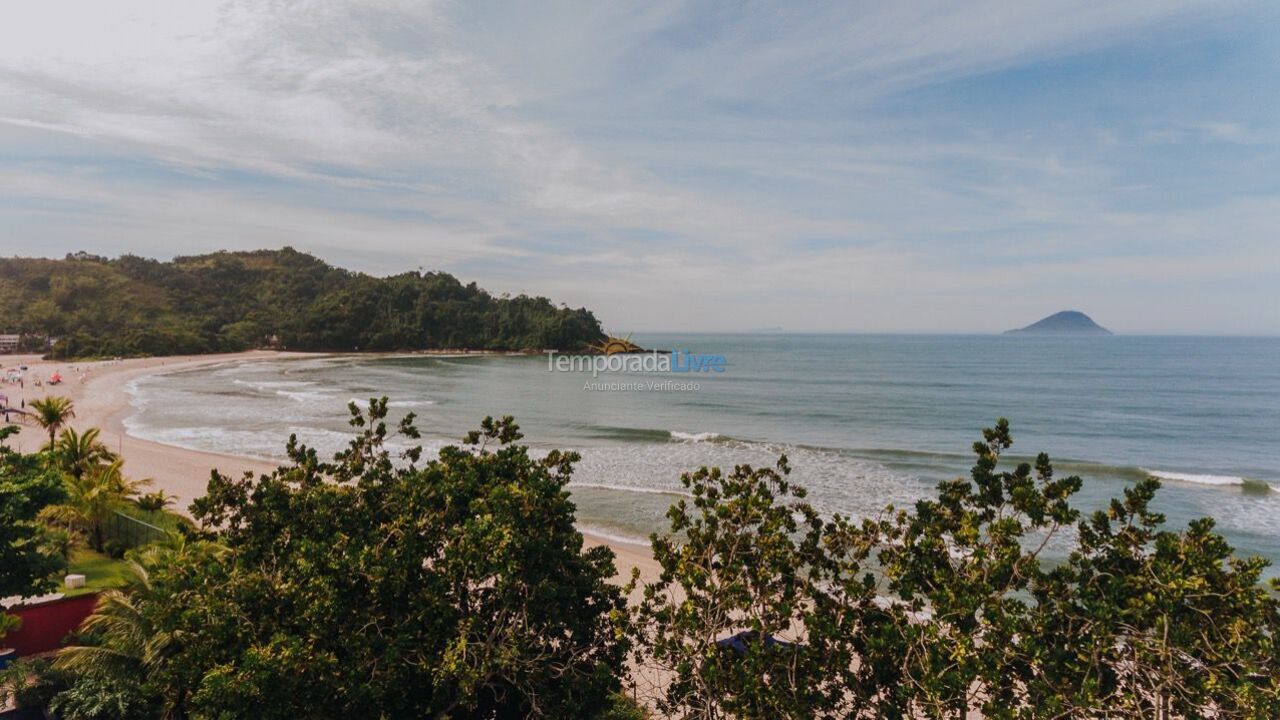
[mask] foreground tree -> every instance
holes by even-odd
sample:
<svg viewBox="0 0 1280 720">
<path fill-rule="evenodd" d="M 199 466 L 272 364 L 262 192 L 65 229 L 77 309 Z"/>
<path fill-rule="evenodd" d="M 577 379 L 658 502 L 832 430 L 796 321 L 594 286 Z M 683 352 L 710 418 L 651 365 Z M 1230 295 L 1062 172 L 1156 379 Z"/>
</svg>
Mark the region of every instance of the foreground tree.
<svg viewBox="0 0 1280 720">
<path fill-rule="evenodd" d="M 155 580 L 215 560 L 225 549 L 211 542 L 191 540 L 181 534 L 172 534 L 166 541 L 131 554 L 127 562 L 128 580 L 124 588 L 102 591 L 93 613 L 83 622 L 79 630 L 80 642 L 58 651 L 53 667 L 66 682 L 53 699 L 50 709 L 67 718 L 144 718 L 165 715 L 161 700 L 146 687 L 148 679 L 161 672 L 180 646 L 178 637 L 159 626 L 154 608 L 171 601 L 170 589 L 157 585 Z"/>
<path fill-rule="evenodd" d="M 969 477 L 940 483 L 936 499 L 921 500 L 911 509 L 854 525 L 838 516 L 824 523 L 803 500 L 803 490 L 788 482 L 785 457 L 776 470 L 739 466 L 728 474 L 706 468 L 683 478 L 692 499 L 671 507 L 671 535 L 653 537 L 654 554 L 662 570 L 630 617 L 640 678 L 658 678 L 653 704 L 666 716 L 684 718 L 971 718 L 1173 717 L 1280 718 L 1280 583 L 1269 592 L 1260 582 L 1265 560 L 1237 558 L 1209 520 L 1195 521 L 1183 532 L 1159 530 L 1164 518 L 1148 509 L 1159 483 L 1145 480 L 1081 524 L 1069 500 L 1082 484 L 1079 477 L 1056 478 L 1048 456 L 1001 470 L 1001 456 L 1013 445 L 1008 423 L 1001 419 L 974 447 L 976 461 Z M 1074 531 L 1075 551 L 1053 568 L 1041 567 L 1046 546 L 1070 543 Z"/>
<path fill-rule="evenodd" d="M 521 437 L 512 420 L 486 421 L 464 446 L 443 449 L 437 459 L 418 467 L 419 450 L 409 449 L 398 462 L 386 448 L 386 401 L 373 402 L 366 416 L 352 408 L 359 437 L 332 462 L 321 461 L 313 450 L 289 442 L 292 463 L 265 477 L 234 479 L 213 475 L 207 496 L 192 506 L 208 537 L 227 549 L 147 567 L 146 586 L 112 596 L 87 629 L 84 647 L 67 655 L 67 663 L 88 675 L 123 658 L 122 672 L 94 674 L 113 679 L 112 689 L 140 686 L 161 713 L 175 717 L 438 717 L 443 718 L 598 717 L 612 705 L 624 649 L 609 620 L 624 607 L 608 548 L 583 549 L 565 488 L 577 456 L 554 451 L 537 460 L 514 442 Z M 410 416 L 400 427 L 409 438 L 417 437 Z"/>
<path fill-rule="evenodd" d="M 49 434 L 49 447 L 53 448 L 58 431 L 75 415 L 72 401 L 68 398 L 60 396 L 49 396 L 32 401 L 28 406 L 35 422 Z"/>
<path fill-rule="evenodd" d="M 63 499 L 63 491 L 58 476 L 47 470 L 37 456 L 17 454 L 7 447 L 4 440 L 18 430 L 14 426 L 0 428 L 0 598 L 15 595 L 35 595 L 52 589 L 57 584 L 50 578 L 65 566 L 65 557 L 57 551 L 47 528 L 37 519 L 40 512 Z M 0 614 L 0 631 L 9 622 Z"/>
<path fill-rule="evenodd" d="M 78 479 L 99 465 L 108 464 L 117 459 L 115 455 L 100 441 L 100 429 L 91 428 L 80 434 L 73 428 L 64 428 L 53 446 L 53 459 L 59 471 Z"/>
<path fill-rule="evenodd" d="M 899 696 L 892 705 L 901 713 L 913 707 L 930 718 L 964 718 L 978 708 L 986 718 L 1010 716 L 1029 671 L 1025 639 L 1033 610 L 1024 595 L 1041 574 L 1041 555 L 1050 542 L 1079 517 L 1068 501 L 1083 483 L 1079 477 L 1055 478 L 1048 455 L 1041 453 L 1034 464 L 1020 463 L 1011 470 L 999 470 L 1001 454 L 1013 445 L 1008 422 L 1002 418 L 972 447 L 977 460 L 968 477 L 938 484 L 938 498 L 919 501 L 912 512 L 900 514 L 882 541 L 886 547 L 878 554 L 893 598 L 915 618 L 902 624 L 897 667 L 904 682 L 888 694 Z"/>
<path fill-rule="evenodd" d="M 147 481 L 137 481 L 126 478 L 123 473 L 123 460 L 118 458 L 109 463 L 94 465 L 78 476 L 69 473 L 62 475 L 66 496 L 62 502 L 44 509 L 41 516 L 49 522 L 65 523 L 75 531 L 83 535 L 92 549 L 102 552 L 106 543 L 106 525 L 118 511 L 125 507 Z"/>
<path fill-rule="evenodd" d="M 875 606 L 875 581 L 858 575 L 870 549 L 860 538 L 869 537 L 838 517 L 826 524 L 803 499 L 806 492 L 788 481 L 789 468 L 784 456 L 774 468 L 735 467 L 731 473 L 705 467 L 681 478 L 692 499 L 680 501 L 670 508 L 671 534 L 652 536 L 653 555 L 663 570 L 657 580 L 643 585 L 643 599 L 632 613 L 630 629 L 637 639 L 636 681 L 650 694 L 656 691 L 655 704 L 665 715 L 684 718 L 813 718 L 858 716 L 876 690 L 869 666 L 855 667 L 860 639 L 877 634 L 891 617 Z"/>
<path fill-rule="evenodd" d="M 1258 558 L 1237 558 L 1223 538 L 1213 532 L 1212 519 L 1197 520 L 1181 533 L 1160 529 L 1165 517 L 1149 509 L 1160 483 L 1150 478 L 1125 491 L 1124 496 L 1080 525 L 1078 547 L 1067 563 L 1038 578 L 1033 592 L 1037 603 L 1034 627 L 1028 630 L 1029 664 L 1035 671 L 1026 683 L 1027 704 L 1048 714 L 1173 718 L 1280 718 L 1280 601 L 1259 581 L 1267 562 Z"/>
</svg>

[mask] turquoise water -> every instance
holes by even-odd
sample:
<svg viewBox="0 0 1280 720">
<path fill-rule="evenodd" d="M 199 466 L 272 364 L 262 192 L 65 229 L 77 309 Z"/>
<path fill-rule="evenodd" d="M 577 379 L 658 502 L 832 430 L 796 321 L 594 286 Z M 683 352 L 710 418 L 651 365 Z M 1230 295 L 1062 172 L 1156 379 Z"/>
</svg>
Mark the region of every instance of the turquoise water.
<svg viewBox="0 0 1280 720">
<path fill-rule="evenodd" d="M 819 509 L 864 515 L 927 495 L 938 481 L 968 473 L 971 443 L 999 416 L 1011 419 L 1017 457 L 1048 451 L 1059 470 L 1084 476 L 1079 505 L 1094 509 L 1148 472 L 1166 478 L 1158 505 L 1174 526 L 1210 514 L 1240 551 L 1280 560 L 1280 339 L 1260 338 L 759 335 L 651 335 L 632 338 L 644 346 L 725 356 L 726 372 L 706 374 L 550 372 L 546 356 L 353 357 L 256 362 L 178 373 L 139 381 L 131 388 L 139 411 L 127 422 L 132 433 L 159 441 L 221 452 L 280 457 L 290 431 L 327 452 L 339 447 L 348 433 L 345 406 L 349 400 L 388 394 L 395 412 L 416 412 L 428 446 L 436 447 L 459 437 L 486 415 L 514 414 L 533 448 L 570 447 L 584 454 L 573 487 L 585 524 L 625 537 L 641 537 L 663 525 L 662 513 L 680 488 L 679 473 L 705 464 L 768 463 L 784 451 Z M 646 389 L 644 382 L 697 382 L 698 389 Z M 612 390 L 586 386 L 590 383 L 640 383 L 639 388 Z"/>
</svg>

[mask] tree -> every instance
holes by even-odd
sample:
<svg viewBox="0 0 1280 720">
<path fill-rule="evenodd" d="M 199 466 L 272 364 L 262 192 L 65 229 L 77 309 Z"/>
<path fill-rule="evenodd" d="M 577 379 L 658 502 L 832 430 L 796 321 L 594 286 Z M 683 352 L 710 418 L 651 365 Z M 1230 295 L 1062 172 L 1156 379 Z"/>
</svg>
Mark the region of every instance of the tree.
<svg viewBox="0 0 1280 720">
<path fill-rule="evenodd" d="M 773 469 L 738 465 L 729 474 L 707 467 L 681 477 L 692 501 L 679 500 L 669 511 L 670 534 L 652 537 L 653 553 L 663 572 L 656 581 L 644 585 L 642 602 L 633 610 L 630 628 L 636 639 L 636 666 L 641 677 L 652 675 L 661 689 L 656 706 L 668 716 L 686 718 L 788 718 L 857 717 L 877 688 L 868 665 L 856 666 L 859 639 L 875 635 L 890 617 L 874 605 L 874 581 L 858 574 L 871 548 L 860 540 L 861 532 L 839 516 L 827 523 L 803 499 L 806 491 L 787 480 L 790 469 L 784 456 Z"/>
<path fill-rule="evenodd" d="M 65 523 L 85 535 L 94 550 L 102 551 L 105 543 L 106 523 L 136 495 L 140 487 L 150 481 L 136 481 L 127 479 L 123 473 L 123 460 L 118 458 L 109 463 L 97 465 L 88 469 L 81 475 L 66 474 L 62 477 L 67 497 L 61 502 L 43 509 L 42 516 L 46 520 Z"/>
<path fill-rule="evenodd" d="M 1002 471 L 1000 458 L 1013 445 L 1008 423 L 1002 419 L 974 447 L 976 460 L 969 477 L 939 483 L 937 496 L 856 524 L 837 516 L 823 522 L 803 500 L 803 490 L 788 482 L 785 457 L 774 470 L 738 466 L 730 473 L 705 468 L 682 478 L 691 498 L 672 505 L 671 534 L 653 537 L 654 556 L 663 570 L 629 618 L 639 673 L 654 669 L 661 682 L 655 705 L 668 718 L 838 717 L 843 718 L 988 718 L 1153 717 L 1271 718 L 1280 716 L 1280 581 L 1268 591 L 1260 581 L 1266 560 L 1236 557 L 1206 518 L 1179 532 L 1160 530 L 1164 518 L 1149 509 L 1159 482 L 1142 481 L 1083 523 L 1069 501 L 1083 481 L 1077 477 L 1057 478 L 1047 455 Z M 1074 528 L 1075 550 L 1050 568 L 1042 567 L 1044 550 L 1056 538 L 1067 543 Z"/>
<path fill-rule="evenodd" d="M 158 627 L 151 606 L 168 600 L 164 590 L 153 583 L 153 577 L 188 565 L 194 566 L 225 551 L 214 543 L 190 540 L 181 534 L 171 534 L 165 541 L 129 555 L 127 581 L 123 588 L 106 590 L 100 594 L 93 613 L 82 623 L 78 631 L 79 642 L 58 651 L 52 668 L 71 680 L 70 685 L 54 697 L 50 707 L 65 717 L 101 718 L 105 720 L 158 716 L 164 713 L 159 701 L 147 687 L 147 680 L 164 666 L 178 645 L 178 638 Z"/>
<path fill-rule="evenodd" d="M 2 442 L 18 429 L 9 425 L 0 429 L 0 597 L 15 595 L 36 595 L 51 589 L 56 585 L 50 578 L 65 566 L 65 558 L 59 554 L 49 541 L 47 529 L 36 519 L 43 509 L 62 500 L 63 491 L 57 475 L 45 469 L 35 456 L 18 454 L 12 451 Z"/>
<path fill-rule="evenodd" d="M 75 415 L 72 401 L 68 398 L 60 396 L 50 396 L 30 402 L 29 406 L 36 422 L 49 433 L 49 447 L 54 447 L 56 435 L 63 425 Z"/>
<path fill-rule="evenodd" d="M 488 718 L 529 717 L 594 717 L 617 708 L 615 695 L 625 646 L 609 621 L 624 606 L 619 588 L 607 582 L 615 573 L 608 548 L 583 549 L 566 488 L 576 456 L 555 451 L 537 460 L 515 442 L 521 437 L 511 419 L 486 420 L 465 446 L 442 449 L 438 458 L 419 467 L 420 450 L 410 449 L 398 463 L 384 446 L 386 399 L 372 403 L 366 416 L 353 409 L 358 435 L 347 450 L 325 463 L 311 449 L 289 442 L 291 463 L 266 476 L 233 479 L 213 474 L 207 495 L 192 507 L 207 536 L 227 549 L 148 567 L 147 586 L 128 589 L 102 607 L 87 636 L 102 649 L 68 652 L 83 672 L 128 658 L 118 689 L 136 682 L 163 712 L 173 716 L 240 717 L 249 709 L 258 718 L 313 717 L 321 706 L 334 716 Z M 418 436 L 409 417 L 399 428 L 410 438 Z"/>
<path fill-rule="evenodd" d="M 1037 605 L 1036 619 L 1027 636 L 1035 671 L 1026 681 L 1028 704 L 1051 712 L 1081 716 L 1107 713 L 1163 719 L 1173 717 L 1280 718 L 1280 601 L 1259 582 L 1267 562 L 1258 558 L 1237 558 L 1223 538 L 1213 532 L 1212 519 L 1195 520 L 1180 533 L 1161 529 L 1165 517 L 1149 509 L 1160 483 L 1151 477 L 1125 490 L 1124 496 L 1079 525 L 1079 545 L 1066 563 L 1039 578 L 1033 589 Z M 1280 591 L 1280 583 L 1273 581 L 1272 592 Z"/>
<path fill-rule="evenodd" d="M 91 428 L 80 434 L 73 428 L 67 428 L 62 430 L 53 448 L 53 456 L 60 471 L 80 479 L 90 470 L 98 465 L 111 463 L 117 457 L 100 440 L 100 429 Z"/>
<path fill-rule="evenodd" d="M 164 510 L 176 497 L 161 491 L 150 492 L 137 497 L 136 503 L 139 509 L 148 512 L 159 512 Z"/>
<path fill-rule="evenodd" d="M 904 618 L 898 668 L 902 681 L 894 707 L 896 713 L 915 706 L 928 717 L 965 719 L 976 708 L 986 717 L 1010 717 L 1029 672 L 1024 640 L 1033 610 L 1024 595 L 1041 574 L 1040 555 L 1049 542 L 1078 518 L 1068 499 L 1082 486 L 1080 477 L 1055 478 L 1048 455 L 1040 453 L 1034 466 L 1021 462 L 1011 471 L 998 471 L 1001 454 L 1013 445 L 1008 422 L 1002 418 L 972 447 L 977 459 L 969 477 L 939 483 L 937 500 L 919 500 L 912 513 L 901 513 L 881 541 L 883 547 L 878 556 L 894 599 L 915 618 L 928 614 L 926 622 Z"/>
<path fill-rule="evenodd" d="M 457 347 L 505 349 L 548 348 L 578 349 L 604 338 L 598 321 L 588 310 L 558 307 L 546 299 L 521 296 L 496 298 L 473 284 L 464 284 L 449 274 L 411 272 L 381 279 L 333 267 L 312 256 L 287 248 L 278 251 L 224 252 L 177 258 L 165 263 L 129 256 L 112 259 L 73 256 L 63 260 L 0 257 L 0 302 L 13 329 L 32 337 L 58 337 L 50 355 L 58 358 L 231 351 L 272 344 L 303 350 L 382 350 Z"/>
</svg>

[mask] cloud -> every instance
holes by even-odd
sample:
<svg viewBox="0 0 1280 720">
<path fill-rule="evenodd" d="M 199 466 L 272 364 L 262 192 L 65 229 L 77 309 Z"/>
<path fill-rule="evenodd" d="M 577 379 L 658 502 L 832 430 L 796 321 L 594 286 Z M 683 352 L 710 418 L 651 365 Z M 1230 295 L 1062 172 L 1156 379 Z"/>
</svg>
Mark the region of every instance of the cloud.
<svg viewBox="0 0 1280 720">
<path fill-rule="evenodd" d="M 1200 2 L 850 3 L 818 8 L 771 2 L 714 7 L 682 2 L 509 5 L 477 2 L 195 1 L 185 2 L 54 2 L 28 6 L 0 29 L 0 215 L 5 253 L 90 251 L 159 254 L 291 244 L 376 273 L 421 266 L 451 270 L 503 290 L 536 292 L 599 309 L 609 326 L 682 329 L 778 326 L 807 330 L 1000 329 L 1023 319 L 1024 307 L 977 320 L 992 269 L 1059 278 L 1102 278 L 1150 284 L 1163 261 L 1185 284 L 1268 272 L 1267 223 L 1280 183 L 1232 169 L 1226 147 L 1252 146 L 1265 158 L 1275 154 L 1276 123 L 1251 105 L 1169 106 L 1157 122 L 1135 102 L 1110 120 L 1077 114 L 1046 124 L 1008 111 L 1084 65 L 1107 90 L 1073 90 L 1079 102 L 1103 105 L 1128 68 L 1094 58 L 1134 44 L 1193 43 L 1203 34 L 1253 21 L 1248 4 Z M 1154 310 L 1134 310 L 1131 326 L 1158 325 Z M 1128 293 L 1091 284 L 1095 295 L 1130 298 Z M 1040 86 L 1021 79 L 1031 71 L 1046 74 Z M 1212 187 L 1194 182 L 1204 172 L 1218 175 Z M 1257 331 L 1280 331 L 1274 319 L 1254 325 Z M 1014 279 L 1026 293 L 1038 283 Z"/>
</svg>

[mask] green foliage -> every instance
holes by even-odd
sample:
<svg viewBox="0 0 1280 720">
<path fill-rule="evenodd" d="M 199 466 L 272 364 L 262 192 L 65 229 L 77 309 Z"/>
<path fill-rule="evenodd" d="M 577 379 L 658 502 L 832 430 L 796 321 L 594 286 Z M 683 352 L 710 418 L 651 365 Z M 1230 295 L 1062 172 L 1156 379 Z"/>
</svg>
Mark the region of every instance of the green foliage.
<svg viewBox="0 0 1280 720">
<path fill-rule="evenodd" d="M 78 479 L 99 465 L 108 464 L 116 460 L 116 456 L 100 441 L 100 429 L 91 428 L 80 434 L 73 428 L 65 428 L 54 443 L 52 456 L 56 467 L 63 473 Z"/>
<path fill-rule="evenodd" d="M 123 459 L 115 458 L 109 462 L 96 464 L 88 468 L 79 476 L 69 473 L 62 475 L 66 498 L 61 502 L 43 509 L 40 516 L 47 521 L 65 524 L 84 536 L 93 550 L 104 551 L 106 543 L 106 523 L 136 495 L 140 486 L 149 481 L 136 481 L 126 478 L 123 473 Z"/>
<path fill-rule="evenodd" d="M 49 435 L 49 447 L 53 448 L 57 433 L 65 423 L 75 416 L 72 402 L 69 398 L 58 396 L 49 396 L 32 401 L 28 406 L 35 422 L 47 431 Z"/>
<path fill-rule="evenodd" d="M 63 720 L 131 720 L 155 716 L 153 702 L 139 684 L 91 673 L 78 676 L 70 687 L 58 693 L 48 705 L 50 711 Z"/>
<path fill-rule="evenodd" d="M 63 501 L 63 488 L 56 474 L 48 470 L 39 456 L 23 455 L 13 452 L 2 442 L 17 429 L 10 426 L 0 429 L 0 596 L 40 594 L 53 588 L 54 584 L 49 578 L 65 566 L 65 558 L 58 550 L 47 528 L 37 520 L 40 513 L 51 505 Z"/>
<path fill-rule="evenodd" d="M 940 483 L 938 499 L 918 501 L 914 513 L 900 515 L 883 540 L 887 547 L 879 555 L 892 592 L 913 613 L 929 612 L 930 622 L 904 623 L 901 667 L 905 680 L 914 690 L 911 699 L 930 717 L 962 717 L 977 704 L 988 717 L 1000 716 L 1012 705 L 1018 689 L 1015 681 L 1024 674 L 1026 660 L 1020 642 L 1026 633 L 1032 608 L 1024 599 L 1025 590 L 1041 573 L 1039 555 L 1049 542 L 1079 517 L 1067 499 L 1081 487 L 1080 477 L 1055 478 L 1048 456 L 1040 454 L 1034 467 L 1024 462 L 1011 471 L 998 471 L 1000 455 L 1012 445 L 1008 422 L 1001 418 L 995 427 L 984 430 L 982 441 L 974 444 L 976 461 L 969 478 Z M 984 690 L 980 698 L 973 692 L 978 686 Z"/>
<path fill-rule="evenodd" d="M 47 708 L 55 696 L 69 687 L 74 678 L 68 674 L 53 668 L 48 658 L 22 658 L 0 672 L 0 707 L 10 701 L 19 710 L 41 710 Z"/>
<path fill-rule="evenodd" d="M 137 507 L 144 512 L 155 513 L 163 511 L 172 501 L 174 497 L 162 491 L 157 491 L 150 493 L 142 494 L 137 498 L 136 503 Z"/>
<path fill-rule="evenodd" d="M 849 717 L 866 699 L 867 676 L 855 666 L 856 639 L 874 633 L 887 616 L 874 605 L 873 585 L 857 573 L 870 548 L 857 546 L 853 528 L 839 516 L 827 525 L 803 499 L 805 490 L 787 481 L 789 469 L 784 456 L 773 469 L 740 465 L 727 475 L 716 468 L 703 468 L 681 478 L 693 501 L 680 500 L 669 512 L 672 535 L 652 537 L 654 556 L 663 572 L 657 581 L 644 586 L 643 600 L 633 612 L 631 631 L 637 637 L 639 681 L 651 670 L 665 687 L 656 704 L 668 716 L 702 718 L 726 717 L 787 718 Z M 717 647 L 717 641 L 740 632 L 752 633 L 742 655 Z"/>
<path fill-rule="evenodd" d="M 977 459 L 969 477 L 939 484 L 937 498 L 920 501 L 912 510 L 854 524 L 838 516 L 823 523 L 787 478 L 785 457 L 776 470 L 737 466 L 731 474 L 705 468 L 683 478 L 693 499 L 671 507 L 671 534 L 652 538 L 662 576 L 644 586 L 643 601 L 630 612 L 628 630 L 636 639 L 636 683 L 657 677 L 657 705 L 667 716 L 685 718 L 968 718 L 1167 717 L 1268 718 L 1280 716 L 1280 600 L 1259 583 L 1265 560 L 1236 558 L 1209 520 L 1196 521 L 1183 531 L 1161 530 L 1164 518 L 1148 509 L 1159 485 L 1153 478 L 1125 490 L 1124 497 L 1081 523 L 1069 499 L 1081 486 L 1080 477 L 1055 478 L 1048 456 L 1001 471 L 1000 456 L 1013 445 L 1007 421 L 1001 420 L 974 447 Z M 743 630 L 792 642 L 789 646 L 749 642 L 744 653 L 725 653 L 714 642 Z M 1046 570 L 1040 556 L 1053 539 L 1077 544 L 1066 562 Z"/>
<path fill-rule="evenodd" d="M 1280 713 L 1280 600 L 1260 584 L 1265 561 L 1238 558 L 1206 519 L 1175 532 L 1151 508 L 1159 482 L 1138 482 L 1105 509 L 1082 520 L 1070 501 L 1082 479 L 1056 477 L 1047 455 L 1007 469 L 1000 460 L 1013 444 L 1007 421 L 985 430 L 969 477 L 940 483 L 936 497 L 859 522 L 820 515 L 791 480 L 785 456 L 773 468 L 700 469 L 681 478 L 689 495 L 670 509 L 671 533 L 652 538 L 660 576 L 626 589 L 641 591 L 638 604 L 626 607 L 608 548 L 583 549 L 566 489 L 577 455 L 555 451 L 533 459 L 511 417 L 492 420 L 422 466 L 418 447 L 393 455 L 387 448 L 386 399 L 351 411 L 357 438 L 330 462 L 290 438 L 290 464 L 257 479 L 211 476 L 208 495 L 192 505 L 203 537 L 173 534 L 168 542 L 129 555 L 127 586 L 104 592 L 77 645 L 60 652 L 55 671 L 66 673 L 53 701 L 69 717 L 437 717 L 460 718 L 571 717 L 641 720 L 649 712 L 627 695 L 641 692 L 665 718 L 988 718 L 1153 717 L 1274 718 Z M 1050 544 L 1073 546 L 1068 558 L 1049 568 L 1041 556 Z M 630 693 L 621 692 L 619 678 L 630 650 Z M 418 437 L 411 414 L 398 429 L 410 441 Z M 737 650 L 717 642 L 744 632 Z"/>
<path fill-rule="evenodd" d="M 514 350 L 534 348 L 576 349 L 605 337 L 590 311 L 556 306 L 543 297 L 494 297 L 472 284 L 464 285 L 447 273 L 410 272 L 381 279 L 336 268 L 308 255 L 286 247 L 280 251 L 226 252 L 179 258 L 164 263 L 127 255 L 113 260 L 78 254 L 63 260 L 0 258 L 0 306 L 9 309 L 8 331 L 59 339 L 52 352 L 55 358 L 187 354 L 276 346 L 299 350 L 405 350 L 451 348 Z"/>
<path fill-rule="evenodd" d="M 163 541 L 166 535 L 171 534 L 190 535 L 197 528 L 191 519 L 172 510 L 146 510 L 141 507 L 146 495 L 138 497 L 134 502 L 128 503 L 107 522 L 105 536 L 108 541 L 115 540 L 124 546 L 126 550 L 143 548 L 157 541 Z"/>
<path fill-rule="evenodd" d="M 2 641 L 7 634 L 14 632 L 21 628 L 21 619 L 17 616 L 6 613 L 0 609 L 0 641 Z"/>
<path fill-rule="evenodd" d="M 651 717 L 647 710 L 635 700 L 623 693 L 614 693 L 610 698 L 608 707 L 604 709 L 602 713 L 596 716 L 594 720 L 647 720 Z"/>
<path fill-rule="evenodd" d="M 321 461 L 313 450 L 290 441 L 291 464 L 266 477 L 233 479 L 215 475 L 193 511 L 217 545 L 188 540 L 185 552 L 138 556 L 137 581 L 121 592 L 107 593 L 84 630 L 85 642 L 59 657 L 63 668 L 119 679 L 118 688 L 140 684 L 163 712 L 176 716 L 284 718 L 326 716 L 361 717 L 595 717 L 612 708 L 624 649 L 609 620 L 624 607 L 620 590 L 607 582 L 615 573 L 608 548 L 583 549 L 566 489 L 576 455 L 554 451 L 539 460 L 529 456 L 511 419 L 487 420 L 471 445 L 443 449 L 437 459 L 418 467 L 414 450 L 397 461 L 386 448 L 385 399 L 352 416 L 360 435 L 331 462 Z M 417 433 L 409 417 L 399 429 L 412 439 Z"/>
<path fill-rule="evenodd" d="M 1182 532 L 1159 530 L 1165 518 L 1149 509 L 1160 483 L 1150 478 L 1125 491 L 1124 496 L 1080 525 L 1079 547 L 1065 564 L 1039 578 L 1034 590 L 1039 605 L 1032 637 L 1040 640 L 1034 660 L 1038 672 L 1026 680 L 1030 705 L 1059 708 L 1064 714 L 1105 707 L 1127 716 L 1162 717 L 1280 718 L 1280 604 L 1258 581 L 1267 564 L 1263 559 L 1234 557 L 1230 545 L 1213 531 L 1212 519 L 1195 520 Z M 1068 646 L 1047 642 L 1056 636 L 1072 639 Z"/>
</svg>

